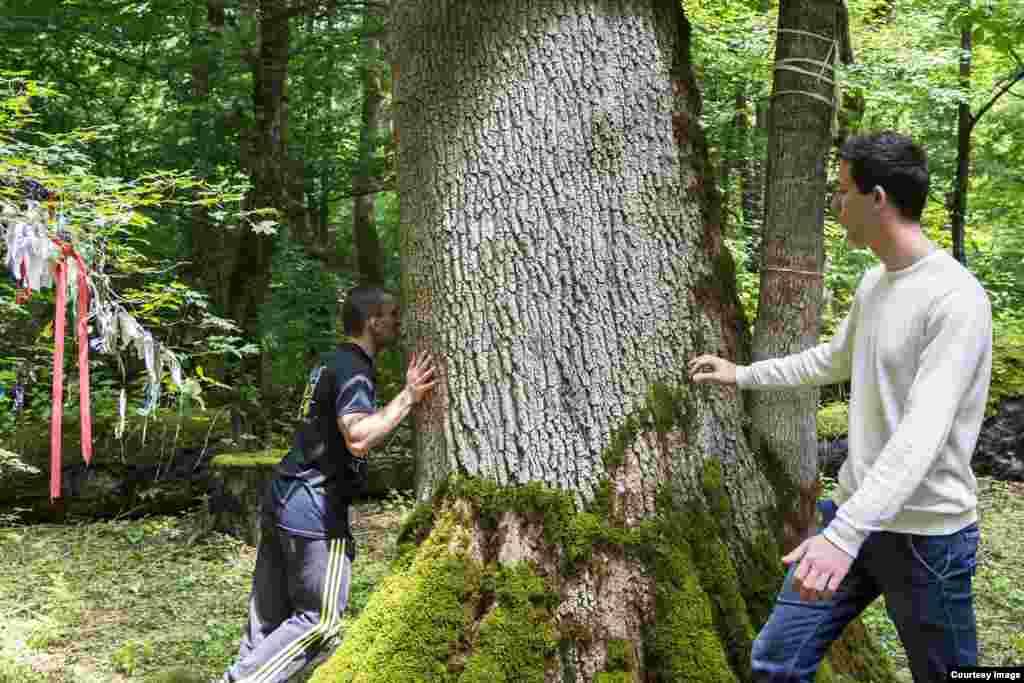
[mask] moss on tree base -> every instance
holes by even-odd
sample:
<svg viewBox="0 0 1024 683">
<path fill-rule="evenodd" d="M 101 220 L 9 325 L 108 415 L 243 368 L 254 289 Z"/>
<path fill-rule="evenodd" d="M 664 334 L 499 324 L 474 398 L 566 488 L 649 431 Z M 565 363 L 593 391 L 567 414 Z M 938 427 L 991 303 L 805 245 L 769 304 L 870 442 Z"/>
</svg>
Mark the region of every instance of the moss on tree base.
<svg viewBox="0 0 1024 683">
<path fill-rule="evenodd" d="M 402 552 L 398 572 L 383 582 L 332 658 L 315 672 L 312 683 L 513 682 L 535 683 L 674 681 L 745 681 L 750 679 L 749 652 L 756 631 L 770 606 L 750 604 L 764 599 L 768 583 L 776 589 L 781 579 L 777 546 L 769 533 L 764 547 L 747 549 L 754 556 L 737 562 L 731 551 L 718 495 L 722 477 L 716 461 L 708 461 L 703 478 L 705 498 L 679 505 L 666 494 L 659 497 L 659 514 L 629 529 L 611 522 L 600 497 L 590 509 L 578 511 L 570 495 L 535 483 L 505 489 L 483 479 L 456 477 L 411 516 L 401 535 Z M 861 630 L 856 637 L 843 639 L 832 652 L 837 668 L 860 680 L 891 681 L 891 666 Z M 631 613 L 637 628 L 615 627 L 605 613 L 616 614 Z M 745 581 L 752 567 L 763 567 L 770 575 L 762 581 Z M 833 681 L 832 668 L 826 662 L 817 680 Z M 627 584 L 631 589 L 623 605 L 616 597 Z"/>
</svg>

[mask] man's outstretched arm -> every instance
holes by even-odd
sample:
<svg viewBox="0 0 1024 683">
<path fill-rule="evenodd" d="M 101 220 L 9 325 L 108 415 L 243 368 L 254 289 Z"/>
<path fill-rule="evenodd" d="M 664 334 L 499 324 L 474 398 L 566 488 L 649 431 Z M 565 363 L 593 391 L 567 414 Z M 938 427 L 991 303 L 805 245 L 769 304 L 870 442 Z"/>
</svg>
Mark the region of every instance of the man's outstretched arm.
<svg viewBox="0 0 1024 683">
<path fill-rule="evenodd" d="M 688 362 L 688 370 L 694 382 L 733 385 L 748 389 L 770 389 L 827 384 L 844 381 L 850 378 L 852 366 L 852 346 L 857 302 L 855 297 L 854 307 L 840 325 L 832 339 L 809 349 L 780 358 L 768 359 L 747 366 L 737 365 L 725 359 L 709 354 L 699 355 Z"/>
<path fill-rule="evenodd" d="M 433 379 L 434 371 L 431 357 L 425 354 L 419 357 L 414 355 L 410 362 L 406 375 L 406 385 L 400 393 L 382 409 L 373 413 L 355 412 L 344 414 L 338 417 L 338 424 L 350 452 L 354 455 L 364 458 L 370 449 L 377 445 L 398 426 L 409 413 L 414 405 L 423 399 L 437 381 Z"/>
</svg>

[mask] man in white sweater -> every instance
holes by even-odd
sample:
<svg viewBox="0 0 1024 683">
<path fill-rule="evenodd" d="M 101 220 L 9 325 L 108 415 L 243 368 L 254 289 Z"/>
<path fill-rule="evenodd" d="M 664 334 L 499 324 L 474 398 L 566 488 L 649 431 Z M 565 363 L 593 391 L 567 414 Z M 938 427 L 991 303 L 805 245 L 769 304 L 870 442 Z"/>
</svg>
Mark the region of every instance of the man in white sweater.
<svg viewBox="0 0 1024 683">
<path fill-rule="evenodd" d="M 746 389 L 769 389 L 852 381 L 849 415 L 849 454 L 841 469 L 835 502 L 824 506 L 824 529 L 782 558 L 791 567 L 772 614 L 752 647 L 752 670 L 756 681 L 812 681 L 822 657 L 846 625 L 879 595 L 885 595 L 888 612 L 897 627 L 916 683 L 946 681 L 950 669 L 976 665 L 977 649 L 972 584 L 978 540 L 976 485 L 970 462 L 984 414 L 991 371 L 991 308 L 984 289 L 967 270 L 926 238 L 919 223 L 930 181 L 924 152 L 907 137 L 889 132 L 850 138 L 841 148 L 839 186 L 832 203 L 852 247 L 870 249 L 882 262 L 863 276 L 849 313 L 829 342 L 790 356 L 738 366 L 716 356 L 702 355 L 689 362 L 694 381 L 736 385 Z"/>
</svg>

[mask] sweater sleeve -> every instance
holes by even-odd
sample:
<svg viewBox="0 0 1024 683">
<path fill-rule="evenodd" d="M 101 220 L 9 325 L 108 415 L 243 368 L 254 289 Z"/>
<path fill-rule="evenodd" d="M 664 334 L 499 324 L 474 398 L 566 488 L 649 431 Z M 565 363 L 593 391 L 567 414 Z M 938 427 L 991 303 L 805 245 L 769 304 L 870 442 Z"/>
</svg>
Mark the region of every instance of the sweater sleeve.
<svg viewBox="0 0 1024 683">
<path fill-rule="evenodd" d="M 976 290 L 958 290 L 938 301 L 930 314 L 916 373 L 909 391 L 901 421 L 859 486 L 837 511 L 837 515 L 823 533 L 833 543 L 855 558 L 868 534 L 898 514 L 931 469 L 957 418 L 964 395 L 991 345 L 992 322 L 990 304 L 980 288 Z"/>
<path fill-rule="evenodd" d="M 750 366 L 737 366 L 737 386 L 746 389 L 762 390 L 809 385 L 824 385 L 848 380 L 851 375 L 853 342 L 859 306 L 859 292 L 847 316 L 841 323 L 831 340 L 801 352 L 780 358 L 768 359 L 756 362 Z"/>
</svg>

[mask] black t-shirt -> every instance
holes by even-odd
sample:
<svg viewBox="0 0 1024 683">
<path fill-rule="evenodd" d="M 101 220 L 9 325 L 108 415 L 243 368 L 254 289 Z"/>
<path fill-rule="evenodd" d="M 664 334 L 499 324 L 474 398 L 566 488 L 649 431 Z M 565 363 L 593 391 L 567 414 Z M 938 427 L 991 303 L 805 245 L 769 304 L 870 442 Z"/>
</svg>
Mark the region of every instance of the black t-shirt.
<svg viewBox="0 0 1024 683">
<path fill-rule="evenodd" d="M 354 476 L 349 466 L 366 464 L 349 453 L 337 421 L 342 415 L 375 412 L 375 370 L 373 360 L 358 344 L 341 344 L 336 351 L 324 357 L 320 366 L 312 371 L 304 398 L 304 419 L 296 434 L 294 446 L 277 467 L 276 476 L 271 487 L 271 496 L 279 527 L 290 533 L 311 538 L 340 538 L 348 535 L 349 484 Z"/>
</svg>

